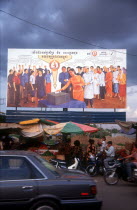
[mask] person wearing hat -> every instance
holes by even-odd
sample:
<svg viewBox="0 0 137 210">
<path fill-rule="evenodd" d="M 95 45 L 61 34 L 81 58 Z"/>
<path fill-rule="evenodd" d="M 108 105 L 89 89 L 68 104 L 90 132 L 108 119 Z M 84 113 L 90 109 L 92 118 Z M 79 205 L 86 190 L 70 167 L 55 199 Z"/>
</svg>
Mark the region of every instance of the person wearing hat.
<svg viewBox="0 0 137 210">
<path fill-rule="evenodd" d="M 109 161 L 110 161 L 114 160 L 115 154 L 115 149 L 113 145 L 112 147 L 112 141 L 108 141 L 107 144 L 107 149 L 104 150 L 106 154 L 106 159 L 104 159 L 104 165 L 107 170 L 109 167 L 109 163 L 108 165 Z"/>
</svg>

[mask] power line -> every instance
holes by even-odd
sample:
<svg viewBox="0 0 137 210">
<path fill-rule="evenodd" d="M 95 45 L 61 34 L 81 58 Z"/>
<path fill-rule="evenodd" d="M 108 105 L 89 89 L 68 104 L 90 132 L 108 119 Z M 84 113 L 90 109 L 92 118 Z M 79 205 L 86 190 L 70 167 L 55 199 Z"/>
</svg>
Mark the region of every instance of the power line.
<svg viewBox="0 0 137 210">
<path fill-rule="evenodd" d="M 79 38 L 72 37 L 68 35 L 61 33 L 55 31 L 44 27 L 37 24 L 33 23 L 29 21 L 16 16 L 10 13 L 6 12 L 2 10 L 0 10 L 0 12 L 2 12 L 15 18 L 22 21 L 32 25 L 38 27 L 42 29 L 53 33 L 67 38 L 83 43 L 89 45 L 99 48 L 103 49 L 107 49 L 108 48 L 104 47 L 94 44 L 87 42 L 83 40 L 77 39 Z M 117 52 L 124 54 L 126 54 L 132 56 L 137 56 L 137 54 L 134 54 L 126 53 L 112 49 L 112 51 Z"/>
</svg>

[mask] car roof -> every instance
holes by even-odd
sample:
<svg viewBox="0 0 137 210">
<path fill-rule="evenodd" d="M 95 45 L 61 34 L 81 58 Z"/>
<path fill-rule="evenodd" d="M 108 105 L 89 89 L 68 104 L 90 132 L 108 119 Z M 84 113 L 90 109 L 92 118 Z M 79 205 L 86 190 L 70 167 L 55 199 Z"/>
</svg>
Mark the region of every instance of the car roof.
<svg viewBox="0 0 137 210">
<path fill-rule="evenodd" d="M 21 150 L 1 150 L 0 153 L 0 155 L 20 155 L 27 156 L 31 155 L 36 156 L 37 154 L 37 153 L 29 151 Z"/>
</svg>

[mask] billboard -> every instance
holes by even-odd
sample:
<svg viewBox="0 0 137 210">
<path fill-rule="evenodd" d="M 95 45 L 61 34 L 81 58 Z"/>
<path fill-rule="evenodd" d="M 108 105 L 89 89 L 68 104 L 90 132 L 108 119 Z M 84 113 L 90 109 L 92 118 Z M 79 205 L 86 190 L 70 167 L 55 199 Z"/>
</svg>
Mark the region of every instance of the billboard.
<svg viewBox="0 0 137 210">
<path fill-rule="evenodd" d="M 124 49 L 47 49 L 9 49 L 8 52 L 7 85 L 7 107 L 36 107 L 59 108 L 126 108 L 126 50 Z"/>
</svg>

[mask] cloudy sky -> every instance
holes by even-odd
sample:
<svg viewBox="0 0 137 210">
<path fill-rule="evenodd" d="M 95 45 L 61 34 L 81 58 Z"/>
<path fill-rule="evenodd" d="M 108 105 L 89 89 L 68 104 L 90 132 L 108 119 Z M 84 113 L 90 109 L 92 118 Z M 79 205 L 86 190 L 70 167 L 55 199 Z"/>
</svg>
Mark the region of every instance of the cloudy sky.
<svg viewBox="0 0 137 210">
<path fill-rule="evenodd" d="M 0 0 L 0 45 L 1 49 L 0 53 L 0 71 L 1 84 L 0 91 L 0 97 L 6 97 L 3 91 L 3 82 L 6 77 L 7 69 L 7 52 L 8 48 L 26 48 L 33 49 L 31 48 L 48 49 L 98 49 L 102 48 L 111 49 L 127 49 L 127 90 L 128 94 L 127 101 L 127 118 L 137 119 L 137 23 L 137 0 L 70 0 L 68 1 L 62 0 Z"/>
</svg>

